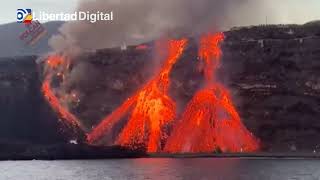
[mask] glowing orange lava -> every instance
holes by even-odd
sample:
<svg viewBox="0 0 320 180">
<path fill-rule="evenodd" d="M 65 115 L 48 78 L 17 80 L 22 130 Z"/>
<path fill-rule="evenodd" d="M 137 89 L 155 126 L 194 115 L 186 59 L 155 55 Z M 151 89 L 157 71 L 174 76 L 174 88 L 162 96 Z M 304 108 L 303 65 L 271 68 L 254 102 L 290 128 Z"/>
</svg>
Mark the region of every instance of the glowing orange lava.
<svg viewBox="0 0 320 180">
<path fill-rule="evenodd" d="M 53 70 L 57 68 L 61 65 L 66 62 L 62 56 L 54 55 L 56 56 L 50 56 L 47 60 L 47 62 L 46 62 L 50 69 L 48 71 L 42 85 L 42 92 L 47 101 L 54 111 L 58 113 L 61 117 L 61 122 L 68 126 L 71 126 L 72 128 L 84 130 L 85 129 L 84 127 L 79 120 L 64 107 L 61 104 L 59 100 L 56 96 L 51 86 L 51 81 L 53 74 Z"/>
<path fill-rule="evenodd" d="M 90 144 L 100 145 L 105 143 L 103 141 L 104 137 L 112 136 L 116 130 L 116 138 L 110 143 L 123 146 L 132 149 L 144 149 L 148 152 L 162 152 L 179 153 L 186 152 L 190 153 L 209 152 L 213 152 L 219 150 L 223 152 L 251 152 L 259 149 L 259 142 L 246 128 L 242 123 L 238 113 L 233 104 L 228 90 L 222 85 L 217 82 L 214 75 L 220 64 L 222 52 L 219 45 L 224 39 L 224 33 L 218 33 L 214 35 L 210 34 L 202 37 L 200 41 L 199 54 L 198 54 L 205 79 L 205 84 L 203 88 L 198 91 L 187 105 L 179 121 L 175 122 L 176 116 L 176 104 L 168 95 L 170 83 L 169 75 L 173 66 L 181 56 L 187 44 L 187 39 L 177 40 L 169 40 L 166 44 L 168 52 L 163 65 L 159 72 L 139 90 L 109 115 L 104 118 L 91 132 L 87 133 L 87 142 Z M 54 55 L 49 57 L 47 61 L 48 69 L 42 87 L 43 94 L 50 105 L 61 117 L 63 123 L 76 129 L 86 131 L 80 120 L 67 110 L 61 103 L 51 86 L 51 80 L 53 76 L 62 77 L 63 82 L 65 73 L 68 69 L 69 63 L 63 56 Z M 122 130 L 117 130 L 119 123 L 123 125 Z M 128 115 L 128 120 L 124 119 Z"/>
<path fill-rule="evenodd" d="M 206 84 L 210 84 L 213 83 L 214 73 L 218 67 L 220 63 L 222 52 L 219 46 L 219 45 L 224 39 L 224 34 L 222 33 L 218 33 L 214 35 L 207 35 L 202 37 L 200 41 L 199 53 L 198 54 L 199 57 L 203 62 L 204 75 L 206 80 Z"/>
<path fill-rule="evenodd" d="M 65 62 L 64 61 L 63 57 L 61 57 L 57 55 L 53 56 L 50 56 L 47 60 L 46 62 L 49 67 L 52 68 L 59 68 L 57 67 L 61 65 Z"/>
<path fill-rule="evenodd" d="M 221 33 L 213 35 L 206 35 L 201 38 L 199 52 L 199 57 L 203 62 L 204 70 L 204 74 L 206 81 L 205 87 L 197 92 L 187 106 L 180 120 L 176 123 L 163 151 L 174 153 L 180 153 L 184 152 L 193 153 L 206 152 L 210 153 L 220 149 L 223 152 L 247 152 L 256 151 L 259 147 L 258 141 L 246 128 L 242 123 L 240 118 L 231 100 L 229 93 L 226 88 L 215 81 L 213 76 L 215 71 L 219 65 L 219 61 L 221 58 L 221 51 L 219 45 L 223 40 L 225 36 Z"/>
<path fill-rule="evenodd" d="M 149 152 L 161 152 L 163 141 L 164 143 L 168 135 L 166 129 L 175 118 L 176 112 L 176 107 L 175 103 L 168 95 L 168 91 L 170 82 L 169 77 L 170 72 L 173 66 L 182 54 L 187 42 L 186 38 L 181 40 L 170 40 L 168 43 L 168 56 L 160 72 L 138 92 L 126 101 L 110 115 L 105 118 L 87 137 L 88 143 L 94 143 L 102 138 L 105 134 L 109 134 L 117 122 L 133 108 L 128 121 L 120 133 L 115 143 L 132 149 L 136 149 L 145 148 Z"/>
</svg>

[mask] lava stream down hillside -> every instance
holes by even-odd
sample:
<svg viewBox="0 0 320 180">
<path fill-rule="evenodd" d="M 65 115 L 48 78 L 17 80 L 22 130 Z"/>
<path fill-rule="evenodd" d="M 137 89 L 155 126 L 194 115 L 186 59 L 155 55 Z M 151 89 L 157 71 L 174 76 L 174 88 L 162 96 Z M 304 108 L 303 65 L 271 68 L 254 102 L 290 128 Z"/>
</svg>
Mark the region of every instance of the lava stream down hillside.
<svg viewBox="0 0 320 180">
<path fill-rule="evenodd" d="M 93 143 L 102 138 L 103 135 L 110 134 L 110 132 L 118 121 L 125 115 L 129 109 L 133 108 L 128 121 L 123 129 L 120 133 L 115 143 L 133 149 L 146 148 L 147 152 L 160 152 L 162 148 L 162 142 L 164 143 L 169 134 L 166 131 L 176 118 L 176 107 L 175 103 L 168 95 L 168 91 L 170 83 L 169 77 L 172 67 L 180 57 L 187 43 L 186 38 L 181 40 L 171 40 L 167 42 L 168 50 L 168 55 L 164 64 L 159 73 L 140 90 L 126 101 L 110 115 L 103 119 L 101 123 L 88 135 L 88 142 Z"/>
<path fill-rule="evenodd" d="M 88 144 L 103 146 L 113 144 L 129 148 L 135 150 L 139 150 L 143 149 L 150 153 L 158 152 L 179 153 L 192 152 L 190 153 L 211 152 L 219 150 L 223 152 L 251 152 L 259 149 L 259 142 L 246 128 L 242 123 L 241 119 L 232 102 L 227 88 L 217 82 L 214 76 L 216 69 L 218 68 L 222 53 L 219 45 L 223 41 L 224 37 L 223 33 L 204 35 L 200 42 L 198 55 L 203 69 L 205 81 L 203 88 L 198 91 L 187 105 L 180 118 L 176 113 L 176 104 L 173 99 L 169 96 L 170 78 L 169 76 L 174 64 L 179 60 L 187 44 L 188 39 L 170 40 L 165 43 L 168 51 L 166 58 L 160 70 L 139 90 L 124 102 L 110 114 L 103 118 L 97 126 L 91 130 L 87 130 L 82 124 L 80 120 L 63 106 L 51 86 L 52 76 L 62 76 L 62 81 L 65 74 L 68 70 L 69 63 L 66 57 L 55 55 L 48 58 L 46 62 L 48 69 L 42 87 L 42 91 L 48 103 L 52 108 L 56 112 L 60 115 L 63 123 L 86 134 Z M 112 142 L 105 143 L 108 136 Z"/>
<path fill-rule="evenodd" d="M 46 62 L 47 66 L 47 71 L 44 73 L 46 74 L 44 80 L 42 84 L 42 91 L 43 95 L 54 111 L 59 114 L 61 118 L 58 119 L 63 123 L 63 124 L 72 129 L 76 131 L 80 130 L 84 131 L 85 129 L 81 122 L 76 116 L 71 113 L 70 113 L 68 109 L 61 105 L 60 99 L 56 96 L 54 91 L 51 85 L 53 76 L 60 76 L 64 79 L 64 74 L 67 70 L 69 65 L 68 61 L 63 56 L 53 55 L 49 56 Z"/>
<path fill-rule="evenodd" d="M 165 152 L 176 153 L 189 152 L 193 153 L 208 152 L 213 152 L 217 150 L 224 152 L 248 152 L 255 151 L 259 148 L 258 141 L 244 126 L 231 100 L 228 90 L 214 80 L 214 73 L 218 67 L 222 52 L 221 51 L 219 45 L 224 40 L 224 36 L 221 32 L 213 35 L 206 35 L 201 38 L 199 52 L 199 59 L 203 61 L 204 67 L 205 85 L 203 89 L 199 90 L 188 104 L 180 120 L 176 123 L 164 149 Z"/>
</svg>

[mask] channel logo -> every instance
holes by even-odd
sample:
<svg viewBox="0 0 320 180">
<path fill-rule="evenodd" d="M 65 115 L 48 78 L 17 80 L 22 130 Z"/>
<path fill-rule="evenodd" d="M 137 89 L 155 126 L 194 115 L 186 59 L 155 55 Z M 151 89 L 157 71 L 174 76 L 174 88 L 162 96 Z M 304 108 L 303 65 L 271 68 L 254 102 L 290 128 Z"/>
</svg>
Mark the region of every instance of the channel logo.
<svg viewBox="0 0 320 180">
<path fill-rule="evenodd" d="M 17 9 L 17 22 L 19 23 L 30 24 L 33 18 L 32 14 L 32 10 L 30 9 Z"/>
</svg>

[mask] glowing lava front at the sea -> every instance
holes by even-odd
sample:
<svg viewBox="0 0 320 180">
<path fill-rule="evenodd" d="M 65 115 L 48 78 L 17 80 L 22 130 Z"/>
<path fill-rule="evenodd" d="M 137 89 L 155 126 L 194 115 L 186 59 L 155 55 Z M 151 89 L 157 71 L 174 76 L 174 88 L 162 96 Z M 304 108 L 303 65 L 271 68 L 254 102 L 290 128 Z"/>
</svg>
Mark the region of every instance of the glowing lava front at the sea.
<svg viewBox="0 0 320 180">
<path fill-rule="evenodd" d="M 176 107 L 175 103 L 168 95 L 168 91 L 170 83 L 169 77 L 172 67 L 180 57 L 187 43 L 186 38 L 181 40 L 171 40 L 167 42 L 168 50 L 168 54 L 163 66 L 158 74 L 139 91 L 126 101 L 110 115 L 105 118 L 88 136 L 88 143 L 94 143 L 99 140 L 106 134 L 110 134 L 116 123 L 118 123 L 121 117 L 125 116 L 129 109 L 133 108 L 128 121 L 118 136 L 115 143 L 132 149 L 138 149 L 145 148 L 149 152 L 158 152 L 162 150 L 162 144 L 164 144 L 168 135 L 167 130 L 175 118 L 176 114 Z"/>
<path fill-rule="evenodd" d="M 231 100 L 228 90 L 224 87 L 215 81 L 213 74 L 218 67 L 221 56 L 221 51 L 219 45 L 224 38 L 222 32 L 214 35 L 206 35 L 201 38 L 199 52 L 199 58 L 204 62 L 204 73 L 206 81 L 205 87 L 197 92 L 187 106 L 181 118 L 173 128 L 173 130 L 167 142 L 164 150 L 165 152 L 176 153 L 189 152 L 187 153 L 213 152 L 217 150 L 224 152 L 249 152 L 256 151 L 259 147 L 258 141 L 245 127 L 242 123 L 240 118 Z"/>
<path fill-rule="evenodd" d="M 117 144 L 132 149 L 144 149 L 148 152 L 161 152 L 178 153 L 189 152 L 193 153 L 206 152 L 213 152 L 219 150 L 223 152 L 251 152 L 259 149 L 259 142 L 246 128 L 242 123 L 240 118 L 231 100 L 228 90 L 222 85 L 217 82 L 214 76 L 215 72 L 219 66 L 222 53 L 219 45 L 224 39 L 223 33 L 205 35 L 201 39 L 199 49 L 199 58 L 202 65 L 205 79 L 205 84 L 203 88 L 198 91 L 187 105 L 180 119 L 176 121 L 176 104 L 168 95 L 170 83 L 169 75 L 174 64 L 178 61 L 184 50 L 187 44 L 187 39 L 175 40 L 170 40 L 165 44 L 168 50 L 166 58 L 162 67 L 158 73 L 138 91 L 130 97 L 120 106 L 107 116 L 91 131 L 87 131 L 79 119 L 62 106 L 60 101 L 54 92 L 51 86 L 51 80 L 53 76 L 60 76 L 64 77 L 64 73 L 68 70 L 68 60 L 62 56 L 50 56 L 47 61 L 49 70 L 46 74 L 42 87 L 43 93 L 51 107 L 62 117 L 64 123 L 72 127 L 87 133 L 87 143 L 97 145 L 107 145 L 105 141 L 105 137 L 113 137 L 116 133 L 116 138 L 111 138 L 111 144 Z M 123 126 L 119 131 L 119 125 Z"/>
</svg>

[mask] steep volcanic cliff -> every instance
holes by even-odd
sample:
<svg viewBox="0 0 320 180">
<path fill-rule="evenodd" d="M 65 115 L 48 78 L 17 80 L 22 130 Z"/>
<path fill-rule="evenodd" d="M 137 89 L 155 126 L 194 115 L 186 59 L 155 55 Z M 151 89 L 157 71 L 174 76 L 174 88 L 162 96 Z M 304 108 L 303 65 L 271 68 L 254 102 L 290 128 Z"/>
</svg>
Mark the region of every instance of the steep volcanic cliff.
<svg viewBox="0 0 320 180">
<path fill-rule="evenodd" d="M 217 72 L 217 78 L 224 85 L 230 89 L 232 98 L 244 124 L 262 143 L 262 150 L 270 152 L 282 152 L 293 151 L 310 152 L 320 150 L 319 140 L 320 136 L 320 91 L 320 25 L 308 24 L 303 26 L 294 25 L 247 27 L 233 29 L 224 33 L 226 38 L 222 44 L 223 53 L 220 67 Z M 67 105 L 74 114 L 82 120 L 84 125 L 89 129 L 96 126 L 106 114 L 110 113 L 151 78 L 158 64 L 150 43 L 142 48 L 130 47 L 126 50 L 114 49 L 97 50 L 96 52 L 84 53 L 76 59 L 77 68 L 71 69 L 69 82 L 68 86 L 64 87 L 66 92 L 73 93 L 75 98 L 68 101 Z M 68 142 L 76 137 L 80 143 L 81 139 L 60 126 L 58 115 L 47 105 L 41 93 L 43 65 L 34 55 L 29 57 L 6 58 L 0 59 L 0 110 L 1 118 L 0 143 L 26 142 L 36 144 L 50 144 Z M 178 114 L 182 112 L 197 90 L 203 86 L 203 76 L 199 69 L 197 38 L 190 40 L 180 59 L 173 67 L 170 77 L 172 82 L 169 90 L 169 94 L 177 104 Z"/>
</svg>

